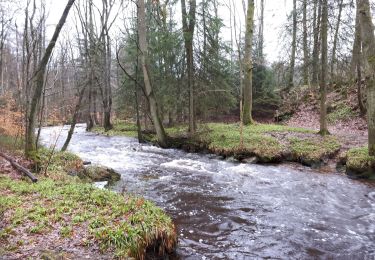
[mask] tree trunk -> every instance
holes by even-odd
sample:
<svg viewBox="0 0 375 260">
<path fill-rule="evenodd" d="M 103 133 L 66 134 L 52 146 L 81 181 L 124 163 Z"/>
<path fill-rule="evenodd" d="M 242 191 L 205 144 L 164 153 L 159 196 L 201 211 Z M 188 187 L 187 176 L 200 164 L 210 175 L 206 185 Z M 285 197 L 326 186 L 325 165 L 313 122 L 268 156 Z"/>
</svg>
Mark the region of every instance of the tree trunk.
<svg viewBox="0 0 375 260">
<path fill-rule="evenodd" d="M 189 132 L 194 133 L 196 129 L 195 107 L 194 100 L 194 69 L 193 48 L 193 43 L 195 26 L 196 6 L 196 0 L 190 0 L 190 7 L 189 14 L 187 14 L 186 5 L 185 0 L 181 0 L 182 20 L 184 35 L 187 65 L 188 78 L 189 100 Z"/>
<path fill-rule="evenodd" d="M 160 119 L 159 115 L 157 102 L 154 94 L 151 82 L 150 73 L 148 66 L 148 45 L 146 35 L 146 25 L 145 8 L 145 4 L 144 0 L 138 0 L 138 4 L 137 8 L 138 12 L 138 29 L 139 43 L 141 63 L 144 79 L 145 88 L 147 97 L 149 102 L 149 106 L 150 112 L 156 132 L 159 145 L 163 147 L 167 147 L 167 137 L 165 133 L 164 128 Z"/>
<path fill-rule="evenodd" d="M 359 12 L 358 7 L 356 11 L 355 32 L 355 36 L 352 53 L 351 68 L 351 73 L 353 78 L 356 78 L 357 86 L 357 95 L 358 105 L 360 109 L 361 116 L 365 116 L 367 112 L 367 110 L 364 104 L 362 96 L 362 48 L 361 43 L 362 45 L 361 34 L 361 30 L 359 18 Z"/>
<path fill-rule="evenodd" d="M 289 72 L 288 85 L 288 87 L 289 89 L 293 87 L 294 85 L 294 76 L 295 60 L 297 41 L 297 5 L 296 0 L 293 0 L 293 26 L 292 45 L 291 56 Z"/>
<path fill-rule="evenodd" d="M 313 52 L 312 57 L 313 55 L 312 62 L 312 82 L 311 82 L 314 87 L 318 87 L 319 78 L 318 73 L 319 75 L 319 59 L 320 41 L 319 36 L 321 20 L 321 7 L 320 0 L 315 0 L 314 3 L 314 31 L 313 33 L 314 35 Z"/>
<path fill-rule="evenodd" d="M 253 123 L 252 114 L 252 72 L 253 68 L 252 59 L 252 45 L 253 39 L 254 17 L 254 0 L 248 0 L 248 7 L 246 19 L 245 45 L 244 64 L 244 81 L 243 86 L 244 86 L 243 116 L 243 124 L 247 125 Z"/>
<path fill-rule="evenodd" d="M 261 0 L 260 3 L 260 20 L 259 24 L 258 41 L 258 63 L 262 65 L 264 64 L 264 52 L 263 54 L 264 48 L 264 8 L 265 8 L 264 4 L 264 0 Z"/>
<path fill-rule="evenodd" d="M 303 62 L 303 84 L 305 85 L 309 85 L 309 56 L 308 41 L 307 22 L 307 0 L 303 0 L 303 51 L 304 55 Z"/>
<path fill-rule="evenodd" d="M 321 39 L 322 43 L 321 54 L 321 72 L 320 95 L 320 134 L 325 135 L 329 134 L 327 123 L 327 109 L 326 105 L 327 91 L 328 64 L 327 57 L 327 52 L 328 46 L 327 42 L 328 22 L 328 5 L 327 0 L 322 0 L 322 8 Z"/>
<path fill-rule="evenodd" d="M 43 88 L 44 82 L 44 77 L 47 65 L 61 30 L 65 22 L 71 8 L 75 1 L 76 0 L 69 0 L 59 21 L 56 27 L 52 38 L 50 41 L 42 58 L 38 65 L 38 67 L 35 76 L 35 91 L 31 101 L 29 114 L 28 115 L 28 121 L 26 133 L 25 148 L 25 152 L 26 156 L 30 156 L 35 149 L 35 133 L 34 133 L 36 117 L 37 107 L 40 100 Z"/>
<path fill-rule="evenodd" d="M 357 7 L 359 11 L 363 51 L 365 55 L 367 64 L 366 69 L 367 91 L 368 117 L 368 141 L 369 155 L 375 156 L 375 45 L 374 26 L 372 20 L 370 5 L 369 0 L 357 0 Z"/>
<path fill-rule="evenodd" d="M 79 113 L 81 106 L 82 100 L 85 92 L 86 86 L 87 88 L 87 83 L 84 84 L 86 85 L 84 85 L 79 93 L 79 97 L 76 105 L 75 108 L 73 116 L 71 125 L 65 142 L 61 150 L 62 151 L 66 151 L 66 149 L 67 149 L 74 132 L 75 127 L 77 122 Z"/>
<path fill-rule="evenodd" d="M 338 38 L 339 34 L 339 30 L 341 22 L 341 18 L 343 6 L 343 0 L 341 0 L 339 3 L 339 11 L 336 25 L 335 30 L 333 46 L 332 52 L 331 65 L 331 74 L 330 72 L 331 77 L 331 81 L 335 80 L 334 79 L 334 67 L 336 60 L 336 54 Z"/>
</svg>

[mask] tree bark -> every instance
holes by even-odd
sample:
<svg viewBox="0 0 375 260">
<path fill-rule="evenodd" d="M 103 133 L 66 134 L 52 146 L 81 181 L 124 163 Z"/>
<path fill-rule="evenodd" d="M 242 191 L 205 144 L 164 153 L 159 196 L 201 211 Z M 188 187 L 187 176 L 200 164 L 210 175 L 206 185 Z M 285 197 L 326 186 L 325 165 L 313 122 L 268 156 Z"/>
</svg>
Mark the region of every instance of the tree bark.
<svg viewBox="0 0 375 260">
<path fill-rule="evenodd" d="M 253 33 L 254 25 L 254 0 L 248 0 L 248 6 L 246 20 L 245 44 L 244 65 L 244 80 L 243 87 L 244 85 L 243 100 L 244 98 L 243 105 L 243 124 L 247 125 L 253 123 L 252 114 L 252 69 L 253 71 L 252 54 Z"/>
<path fill-rule="evenodd" d="M 321 4 L 320 0 L 314 0 L 314 30 L 313 35 L 314 33 L 314 38 L 312 60 L 312 82 L 311 82 L 314 87 L 318 87 L 319 77 L 319 65 L 320 41 L 319 37 L 321 20 Z"/>
<path fill-rule="evenodd" d="M 189 14 L 187 14 L 186 4 L 185 0 L 181 0 L 182 20 L 184 35 L 187 65 L 188 78 L 189 100 L 189 132 L 194 133 L 196 129 L 195 107 L 194 100 L 194 69 L 193 48 L 193 43 L 195 26 L 196 18 L 196 0 L 190 0 L 190 7 Z"/>
<path fill-rule="evenodd" d="M 264 65 L 264 25 L 264 7 L 265 9 L 264 3 L 265 5 L 264 0 L 261 0 L 260 3 L 260 20 L 259 24 L 258 43 L 258 63 L 262 65 Z"/>
<path fill-rule="evenodd" d="M 293 26 L 292 45 L 291 56 L 289 72 L 288 83 L 288 87 L 289 89 L 293 87 L 294 85 L 294 76 L 295 60 L 297 41 L 297 5 L 296 0 L 293 0 L 293 15 L 292 13 L 293 19 Z"/>
<path fill-rule="evenodd" d="M 328 0 L 322 0 L 322 6 L 321 39 L 322 43 L 321 54 L 321 71 L 320 94 L 320 134 L 325 135 L 329 134 L 327 123 L 327 109 L 326 105 L 327 93 L 327 81 L 328 73 L 327 68 L 328 70 L 327 52 L 328 46 L 327 42 L 328 24 Z"/>
<path fill-rule="evenodd" d="M 86 82 L 85 84 L 80 91 L 79 94 L 78 100 L 76 105 L 75 108 L 73 116 L 71 125 L 66 139 L 63 146 L 62 147 L 61 151 L 66 151 L 73 135 L 74 131 L 78 118 L 79 113 L 81 106 L 82 101 L 86 88 L 88 84 Z"/>
<path fill-rule="evenodd" d="M 43 88 L 44 82 L 44 76 L 48 62 L 54 48 L 59 35 L 62 28 L 65 23 L 67 17 L 71 8 L 75 1 L 76 0 L 69 0 L 59 21 L 55 29 L 55 31 L 38 66 L 37 70 L 34 76 L 35 87 L 35 91 L 32 98 L 30 106 L 30 110 L 28 116 L 28 121 L 25 142 L 25 152 L 26 156 L 30 156 L 30 155 L 35 149 L 35 135 L 34 131 L 36 118 L 37 107 L 40 100 Z"/>
<path fill-rule="evenodd" d="M 366 57 L 365 61 L 367 66 L 365 66 L 366 70 L 367 92 L 368 116 L 368 143 L 369 155 L 375 156 L 375 45 L 374 26 L 372 20 L 370 5 L 369 0 L 357 0 L 357 7 L 359 11 L 359 17 L 360 21 L 363 51 Z"/>
<path fill-rule="evenodd" d="M 158 142 L 161 147 L 167 147 L 168 143 L 167 142 L 167 137 L 163 126 L 159 116 L 158 106 L 153 90 L 151 82 L 150 73 L 148 66 L 148 45 L 146 35 L 146 25 L 145 4 L 144 0 L 138 0 L 138 4 L 137 8 L 138 12 L 138 31 L 140 54 L 141 63 L 143 74 L 146 93 L 147 98 L 149 102 L 149 106 L 150 112 L 155 129 L 158 140 Z"/>
<path fill-rule="evenodd" d="M 303 0 L 303 58 L 303 84 L 305 85 L 309 85 L 309 58 L 308 41 L 307 22 L 307 0 Z"/>
<path fill-rule="evenodd" d="M 358 105 L 360 109 L 361 116 L 365 116 L 367 112 L 366 106 L 364 104 L 362 96 L 362 48 L 361 43 L 362 45 L 361 34 L 361 30 L 359 18 L 359 12 L 358 7 L 356 11 L 355 32 L 355 37 L 353 45 L 352 55 L 351 66 L 351 73 L 353 78 L 356 78 L 357 86 L 357 95 Z"/>
<path fill-rule="evenodd" d="M 330 73 L 332 82 L 334 79 L 334 68 L 336 60 L 336 54 L 339 31 L 341 23 L 341 19 L 343 7 L 343 0 L 341 0 L 339 3 L 339 11 L 336 25 L 335 30 L 333 46 L 332 50 L 331 65 L 331 73 Z"/>
</svg>

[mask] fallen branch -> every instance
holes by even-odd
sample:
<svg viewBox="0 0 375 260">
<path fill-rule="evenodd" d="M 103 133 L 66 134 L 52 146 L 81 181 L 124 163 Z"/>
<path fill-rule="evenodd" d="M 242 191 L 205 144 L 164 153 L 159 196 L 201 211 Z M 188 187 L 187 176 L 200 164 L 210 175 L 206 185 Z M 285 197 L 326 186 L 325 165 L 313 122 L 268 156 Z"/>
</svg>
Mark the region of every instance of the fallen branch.
<svg viewBox="0 0 375 260">
<path fill-rule="evenodd" d="M 10 162 L 10 163 L 13 167 L 27 176 L 33 181 L 31 182 L 37 182 L 38 180 L 29 170 L 19 164 L 11 157 L 1 152 L 0 151 L 0 156 L 4 158 L 5 159 Z"/>
</svg>

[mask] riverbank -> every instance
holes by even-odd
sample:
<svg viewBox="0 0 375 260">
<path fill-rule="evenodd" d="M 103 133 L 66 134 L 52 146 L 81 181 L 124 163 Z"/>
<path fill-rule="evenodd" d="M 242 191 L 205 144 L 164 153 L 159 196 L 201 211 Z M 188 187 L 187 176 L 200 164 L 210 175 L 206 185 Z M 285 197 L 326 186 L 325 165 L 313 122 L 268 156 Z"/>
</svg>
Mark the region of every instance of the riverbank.
<svg viewBox="0 0 375 260">
<path fill-rule="evenodd" d="M 269 163 L 296 162 L 314 168 L 319 168 L 330 162 L 342 166 L 346 166 L 346 171 L 351 177 L 373 178 L 375 166 L 375 158 L 371 157 L 366 154 L 366 148 L 353 146 L 344 143 L 341 137 L 336 135 L 330 135 L 323 137 L 318 135 L 316 131 L 309 129 L 281 125 L 265 124 L 257 124 L 243 127 L 243 145 L 240 144 L 241 137 L 240 133 L 241 129 L 240 124 L 208 123 L 199 126 L 199 130 L 194 136 L 190 136 L 187 132 L 187 127 L 183 126 L 165 128 L 170 138 L 170 146 L 174 148 L 182 149 L 189 152 L 201 152 L 212 153 L 227 158 L 244 162 L 259 163 Z M 136 126 L 132 123 L 121 121 L 117 121 L 112 130 L 105 132 L 103 128 L 99 127 L 94 127 L 93 132 L 110 136 L 120 135 L 124 136 L 133 137 L 137 137 Z M 158 143 L 155 136 L 152 132 L 148 131 L 144 133 L 145 140 L 155 144 Z"/>
<path fill-rule="evenodd" d="M 39 179 L 37 183 L 32 183 L 13 170 L 6 161 L 0 160 L 0 242 L 2 246 L 0 250 L 0 258 L 11 259 L 23 259 L 28 257 L 41 259 L 55 259 L 66 258 L 73 259 L 84 258 L 107 259 L 133 257 L 137 259 L 143 259 L 150 254 L 163 255 L 173 252 L 177 242 L 177 238 L 173 222 L 163 211 L 152 203 L 139 197 L 130 196 L 96 188 L 88 181 L 92 179 L 92 172 L 98 172 L 92 167 L 88 174 L 81 174 L 83 167 L 82 159 L 68 152 L 56 153 L 50 158 L 48 150 L 42 149 L 42 153 L 35 155 L 36 160 L 32 162 L 25 160 L 19 152 L 15 151 L 11 154 L 23 164 L 34 168 L 37 164 L 40 172 L 36 175 Z"/>
</svg>

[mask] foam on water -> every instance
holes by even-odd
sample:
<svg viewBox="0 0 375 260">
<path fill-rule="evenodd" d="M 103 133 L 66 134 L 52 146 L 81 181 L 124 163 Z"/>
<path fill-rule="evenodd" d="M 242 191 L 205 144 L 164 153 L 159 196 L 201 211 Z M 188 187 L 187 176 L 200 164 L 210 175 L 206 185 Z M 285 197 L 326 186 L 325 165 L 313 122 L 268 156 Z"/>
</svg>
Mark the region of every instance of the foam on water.
<svg viewBox="0 0 375 260">
<path fill-rule="evenodd" d="M 114 190 L 130 192 L 152 200 L 171 215 L 176 225 L 180 237 L 178 252 L 182 259 L 261 259 L 265 258 L 278 259 L 375 259 L 375 188 L 373 184 L 355 181 L 338 174 L 320 174 L 303 167 L 293 169 L 287 166 L 267 166 L 235 163 L 217 159 L 217 157 L 195 154 L 188 154 L 178 150 L 157 148 L 149 145 L 140 145 L 134 138 L 120 137 L 108 137 L 85 132 L 85 125 L 78 126 L 68 149 L 88 161 L 113 168 L 122 174 L 121 180 L 112 187 Z M 67 133 L 68 126 L 60 133 L 61 127 L 42 128 L 41 142 L 48 146 L 55 143 L 55 137 L 61 135 L 57 143 L 57 148 L 61 147 Z"/>
</svg>

